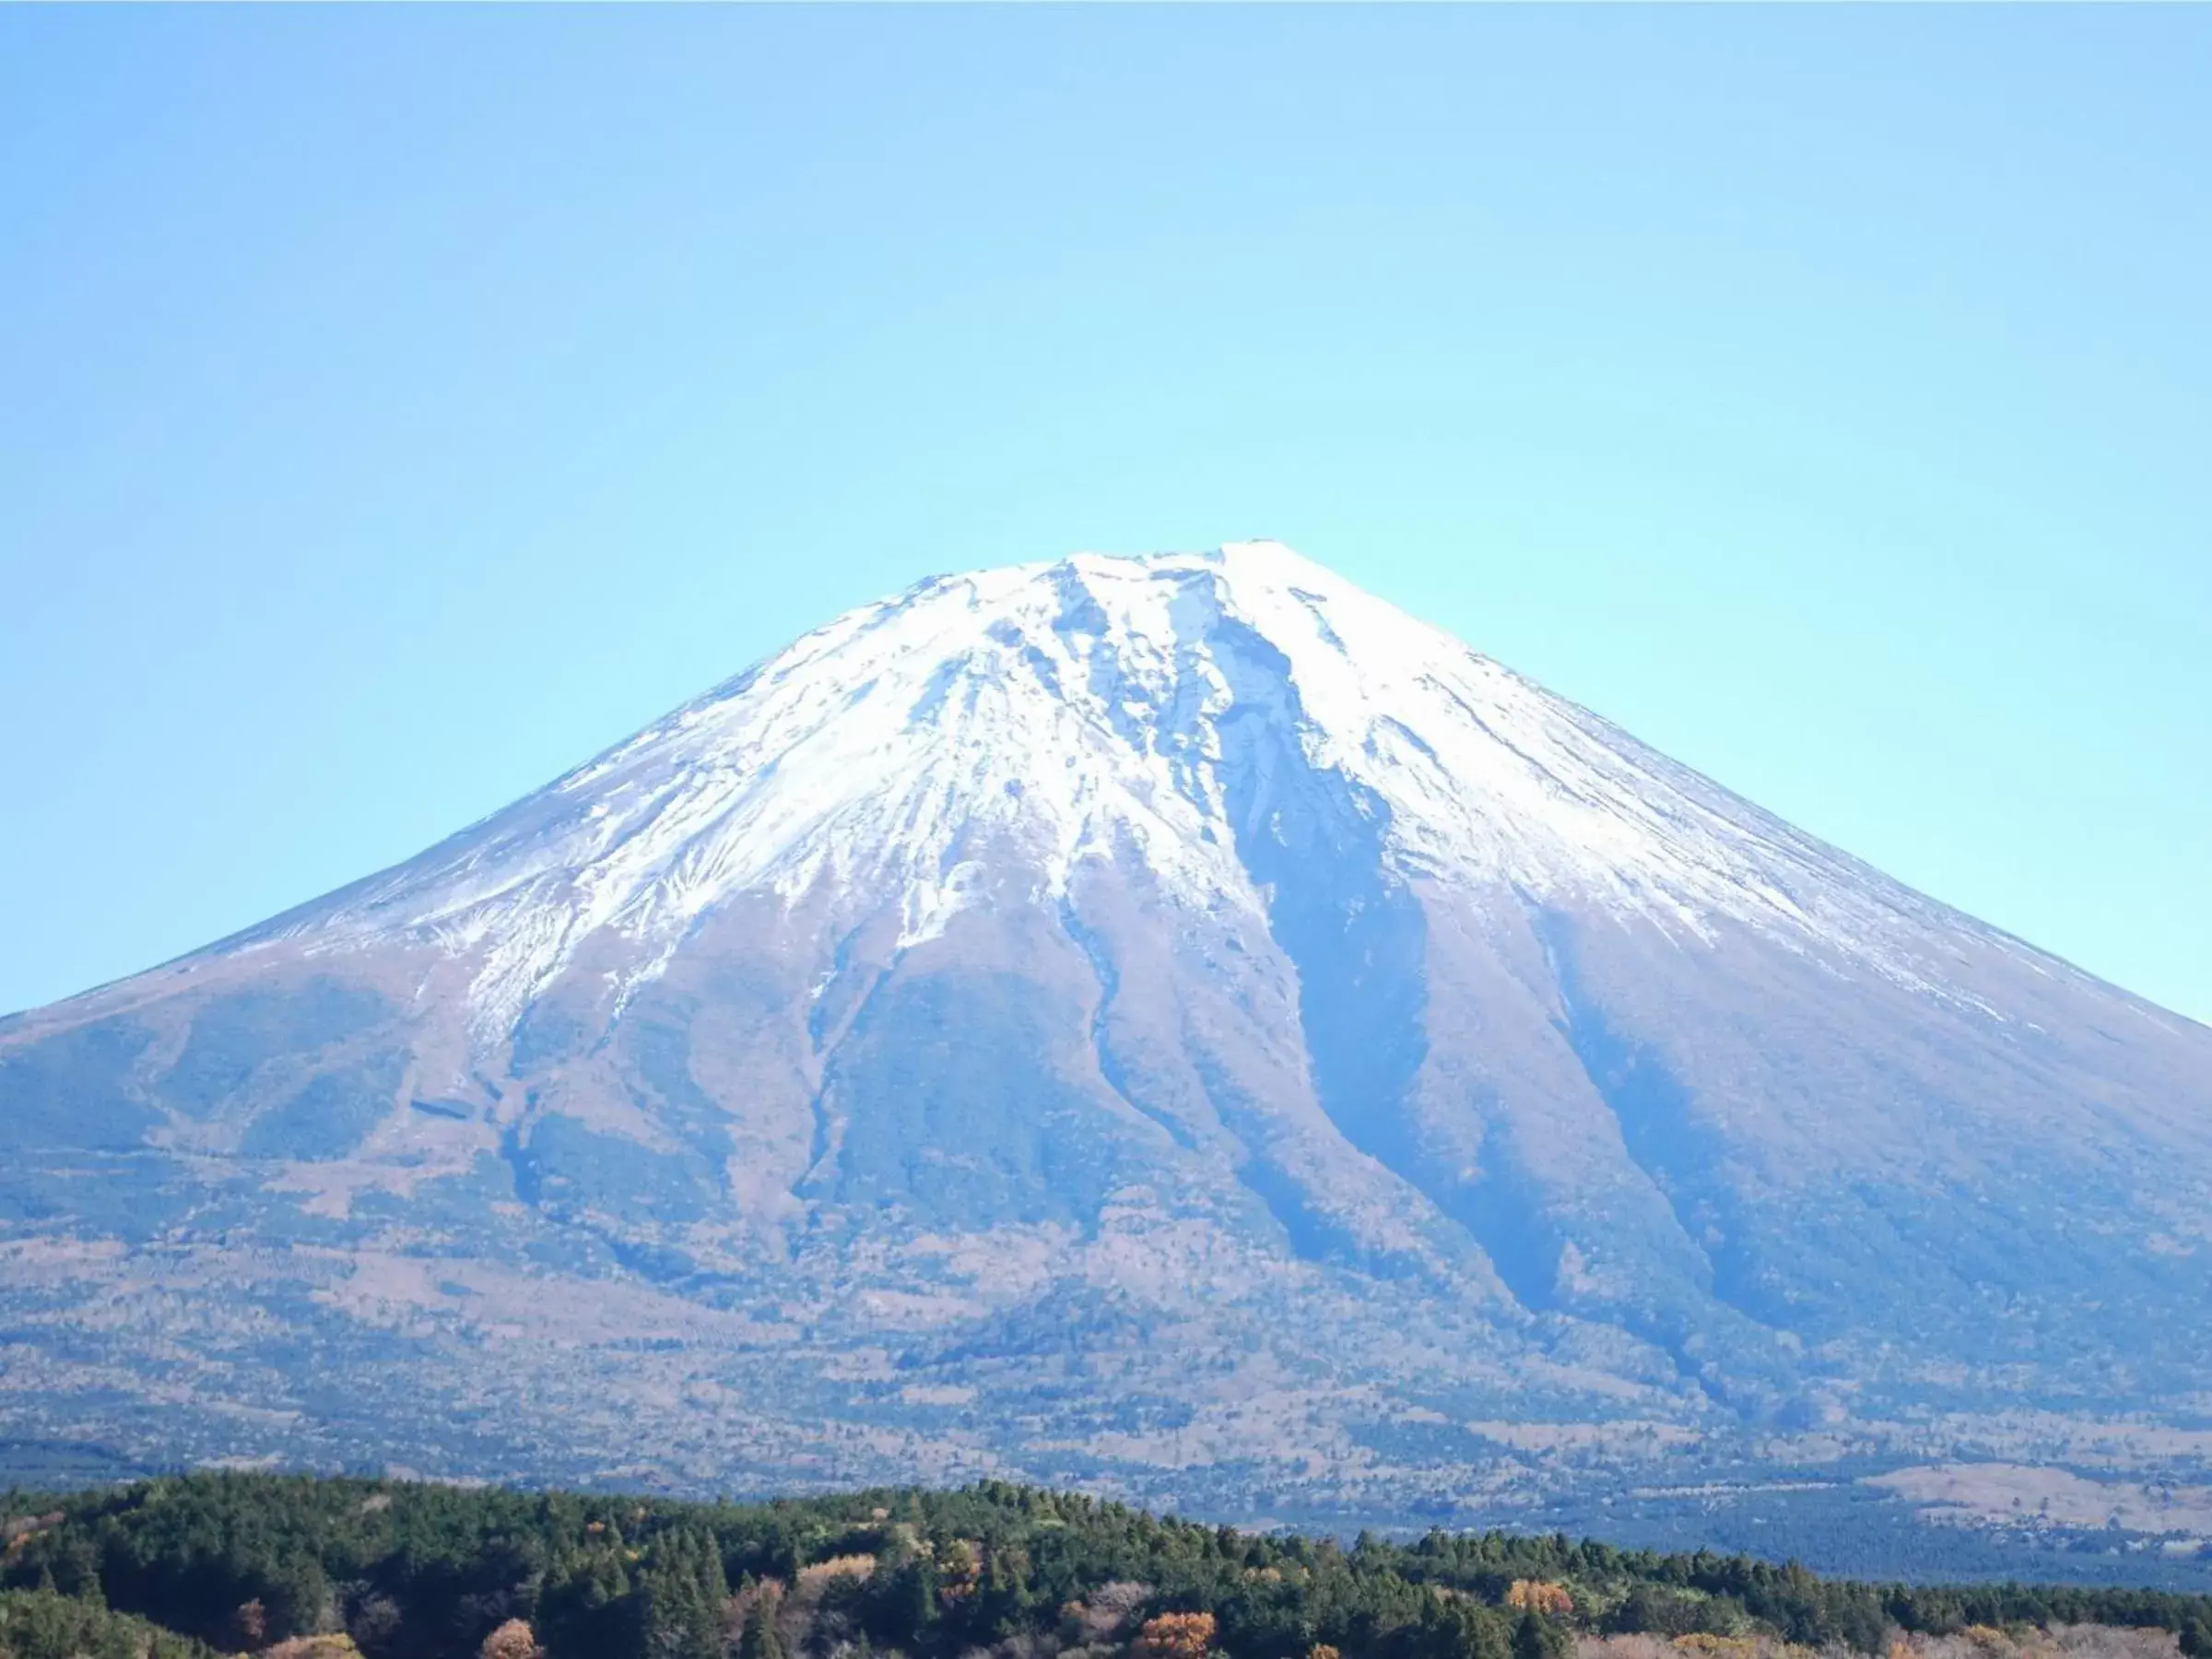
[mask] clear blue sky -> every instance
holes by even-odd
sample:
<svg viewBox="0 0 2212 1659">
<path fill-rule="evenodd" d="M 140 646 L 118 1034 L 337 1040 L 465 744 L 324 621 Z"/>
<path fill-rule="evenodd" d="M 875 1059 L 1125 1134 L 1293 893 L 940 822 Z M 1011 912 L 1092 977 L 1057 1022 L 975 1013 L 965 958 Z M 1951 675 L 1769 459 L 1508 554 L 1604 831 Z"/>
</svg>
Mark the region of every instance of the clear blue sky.
<svg viewBox="0 0 2212 1659">
<path fill-rule="evenodd" d="M 2212 1018 L 2212 18 L 2206 8 L 1184 9 L 16 9 L 0 18 L 0 1006 L 32 1005 L 145 967 L 406 854 L 535 785 L 832 613 L 936 571 L 1107 549 L 1280 537 L 1900 877 L 2196 1018 Z"/>
</svg>

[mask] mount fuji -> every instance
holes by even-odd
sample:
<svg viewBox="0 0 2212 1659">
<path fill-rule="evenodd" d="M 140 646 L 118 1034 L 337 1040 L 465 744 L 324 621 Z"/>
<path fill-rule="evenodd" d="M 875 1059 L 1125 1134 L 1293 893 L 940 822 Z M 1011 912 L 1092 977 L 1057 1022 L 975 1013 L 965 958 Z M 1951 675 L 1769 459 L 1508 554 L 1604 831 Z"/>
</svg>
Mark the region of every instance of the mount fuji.
<svg viewBox="0 0 2212 1659">
<path fill-rule="evenodd" d="M 726 1489 L 996 1474 L 1065 1482 L 1226 1515 L 1536 1516 L 1727 1484 L 1956 1497 L 1972 1470 L 2035 1470 L 2187 1506 L 2212 1449 L 2212 1034 L 1885 877 L 1275 543 L 1192 554 L 1076 559 L 933 580 L 841 618 L 555 782 L 404 864 L 148 973 L 0 1024 L 0 1430 L 30 1458 L 243 1459 Z"/>
</svg>

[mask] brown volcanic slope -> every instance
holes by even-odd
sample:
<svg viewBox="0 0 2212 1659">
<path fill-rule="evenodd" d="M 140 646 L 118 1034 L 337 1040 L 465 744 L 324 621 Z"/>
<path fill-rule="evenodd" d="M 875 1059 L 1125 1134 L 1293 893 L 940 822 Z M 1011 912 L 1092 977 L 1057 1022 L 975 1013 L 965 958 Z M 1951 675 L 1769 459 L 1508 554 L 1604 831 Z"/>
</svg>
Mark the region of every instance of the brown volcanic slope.
<svg viewBox="0 0 2212 1659">
<path fill-rule="evenodd" d="M 1487 1512 L 1695 1477 L 1685 1470 L 1903 1466 L 1964 1452 L 2096 1469 L 2202 1470 L 2212 1232 L 2212 1034 L 1900 887 L 1278 547 L 1252 544 L 1206 554 L 1069 561 L 936 581 L 841 619 L 589 765 L 404 865 L 169 967 L 0 1025 L 0 1435 L 159 1460 L 263 1456 L 471 1474 L 747 1487 L 999 1471 L 1232 1512 Z"/>
</svg>

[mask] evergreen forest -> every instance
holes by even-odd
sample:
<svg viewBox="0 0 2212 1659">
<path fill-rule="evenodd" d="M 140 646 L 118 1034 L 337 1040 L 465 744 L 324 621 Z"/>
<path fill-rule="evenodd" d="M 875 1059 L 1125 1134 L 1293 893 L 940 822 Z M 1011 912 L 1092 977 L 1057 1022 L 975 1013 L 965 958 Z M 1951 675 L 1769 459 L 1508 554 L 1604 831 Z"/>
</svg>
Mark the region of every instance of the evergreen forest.
<svg viewBox="0 0 2212 1659">
<path fill-rule="evenodd" d="M 365 1479 L 204 1472 L 65 1496 L 0 1498 L 0 1659 L 204 1659 L 221 1653 L 326 1659 L 1566 1659 L 1578 1642 L 1645 1634 L 1694 1659 L 1802 1650 L 1891 1654 L 1915 1636 L 2097 1626 L 2159 1633 L 2160 1651 L 2212 1659 L 2212 1598 L 2147 1590 L 2007 1584 L 1938 1587 L 1849 1582 L 1741 1556 L 1636 1552 L 1564 1536 L 1435 1532 L 1406 1543 L 1256 1533 L 1170 1520 L 1092 1498 L 991 1482 L 952 1491 L 890 1489 L 763 1502 L 704 1504 L 616 1494 L 540 1493 Z"/>
</svg>

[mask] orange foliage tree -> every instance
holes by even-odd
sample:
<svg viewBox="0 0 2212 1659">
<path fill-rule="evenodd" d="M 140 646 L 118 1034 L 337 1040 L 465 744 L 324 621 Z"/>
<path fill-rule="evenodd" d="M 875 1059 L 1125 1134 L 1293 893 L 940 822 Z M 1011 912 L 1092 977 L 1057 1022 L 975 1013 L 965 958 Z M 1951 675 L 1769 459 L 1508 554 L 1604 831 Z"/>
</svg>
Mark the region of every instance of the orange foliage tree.
<svg viewBox="0 0 2212 1659">
<path fill-rule="evenodd" d="M 1133 1647 L 1133 1659 L 1205 1659 L 1216 1632 L 1216 1619 L 1211 1613 L 1168 1613 L 1146 1620 Z"/>
<path fill-rule="evenodd" d="M 1512 1583 L 1505 1599 L 1506 1607 L 1548 1615 L 1571 1615 L 1575 1607 L 1571 1593 L 1562 1584 L 1547 1581 L 1516 1580 Z"/>
</svg>

